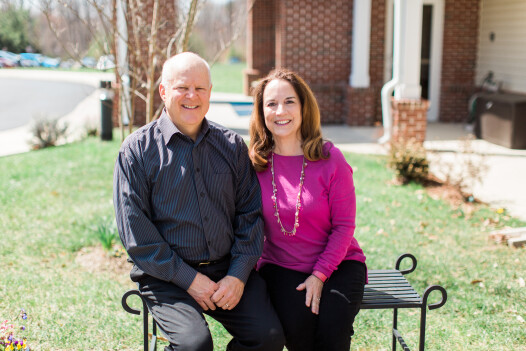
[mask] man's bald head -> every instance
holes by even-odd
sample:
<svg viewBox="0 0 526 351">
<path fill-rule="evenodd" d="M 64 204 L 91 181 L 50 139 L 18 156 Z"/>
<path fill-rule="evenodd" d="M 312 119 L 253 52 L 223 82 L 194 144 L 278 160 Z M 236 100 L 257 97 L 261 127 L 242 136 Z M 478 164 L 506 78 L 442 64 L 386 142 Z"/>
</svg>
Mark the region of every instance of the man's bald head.
<svg viewBox="0 0 526 351">
<path fill-rule="evenodd" d="M 166 61 L 163 66 L 162 73 L 162 79 L 161 84 L 166 86 L 176 78 L 178 73 L 189 70 L 198 69 L 206 70 L 209 79 L 210 87 L 211 85 L 211 81 L 210 68 L 207 62 L 203 58 L 196 54 L 191 52 L 184 52 L 173 56 Z"/>
</svg>

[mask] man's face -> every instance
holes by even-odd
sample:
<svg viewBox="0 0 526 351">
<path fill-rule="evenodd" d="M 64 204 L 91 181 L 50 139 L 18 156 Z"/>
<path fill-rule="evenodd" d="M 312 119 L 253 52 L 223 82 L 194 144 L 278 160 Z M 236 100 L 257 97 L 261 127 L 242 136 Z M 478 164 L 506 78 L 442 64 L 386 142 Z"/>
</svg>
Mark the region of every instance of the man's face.
<svg viewBox="0 0 526 351">
<path fill-rule="evenodd" d="M 192 65 L 184 68 L 179 67 L 172 70 L 172 80 L 165 85 L 161 84 L 159 89 L 161 97 L 165 104 L 168 115 L 181 132 L 195 140 L 200 129 L 201 123 L 209 109 L 210 103 L 211 85 L 207 68 L 203 65 Z"/>
</svg>

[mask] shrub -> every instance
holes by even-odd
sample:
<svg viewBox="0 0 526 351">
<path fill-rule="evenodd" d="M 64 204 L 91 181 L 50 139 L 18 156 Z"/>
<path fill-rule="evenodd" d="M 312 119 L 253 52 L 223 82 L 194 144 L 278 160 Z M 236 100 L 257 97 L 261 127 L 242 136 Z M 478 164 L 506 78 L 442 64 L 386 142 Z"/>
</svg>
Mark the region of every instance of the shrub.
<svg viewBox="0 0 526 351">
<path fill-rule="evenodd" d="M 52 146 L 55 146 L 65 138 L 67 133 L 68 127 L 67 123 L 62 123 L 57 119 L 48 118 L 44 117 L 40 117 L 35 120 L 31 129 L 33 136 L 32 140 L 30 142 L 32 149 L 40 149 Z"/>
<path fill-rule="evenodd" d="M 97 237 L 105 251 L 110 252 L 113 248 L 114 244 L 118 241 L 118 234 L 116 226 L 115 221 L 111 221 L 106 219 L 100 223 L 97 227 L 96 233 Z"/>
<path fill-rule="evenodd" d="M 406 184 L 412 181 L 419 183 L 423 183 L 428 179 L 429 169 L 429 160 L 428 162 L 426 151 L 422 144 L 417 142 L 414 140 L 404 140 L 397 142 L 391 142 L 388 163 L 390 167 L 394 170 L 399 181 Z"/>
<path fill-rule="evenodd" d="M 457 189 L 464 197 L 466 201 L 474 201 L 473 193 L 474 189 L 477 184 L 481 184 L 483 179 L 486 175 L 488 170 L 488 164 L 486 154 L 475 151 L 474 139 L 474 135 L 469 136 L 458 140 L 459 146 L 458 150 L 446 154 L 439 157 L 437 153 L 429 153 L 433 163 L 433 173 L 450 185 Z"/>
<path fill-rule="evenodd" d="M 85 136 L 90 137 L 94 137 L 99 135 L 99 128 L 96 122 L 90 121 L 88 121 L 84 126 L 84 130 Z"/>
</svg>

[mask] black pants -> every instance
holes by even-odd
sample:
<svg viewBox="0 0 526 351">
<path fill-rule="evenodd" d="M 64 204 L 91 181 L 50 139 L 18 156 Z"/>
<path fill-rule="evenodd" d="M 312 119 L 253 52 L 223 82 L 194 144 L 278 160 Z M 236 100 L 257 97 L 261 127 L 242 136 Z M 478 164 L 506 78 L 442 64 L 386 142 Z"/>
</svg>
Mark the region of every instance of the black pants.
<svg viewBox="0 0 526 351">
<path fill-rule="evenodd" d="M 321 297 L 319 315 L 315 315 L 305 304 L 305 290 L 297 292 L 296 287 L 310 275 L 270 264 L 263 266 L 260 270 L 262 277 L 266 280 L 271 300 L 281 321 L 285 335 L 287 350 L 292 351 L 349 351 L 353 329 L 353 324 L 355 317 L 358 313 L 363 296 L 366 277 L 366 271 L 365 264 L 357 261 L 343 261 L 324 285 Z"/>
<path fill-rule="evenodd" d="M 245 286 L 243 295 L 238 305 L 233 310 L 224 310 L 220 308 L 204 311 L 196 301 L 184 290 L 171 283 L 154 278 L 141 272 L 136 275 L 132 269 L 131 278 L 138 283 L 140 292 L 146 298 L 149 309 L 160 328 L 170 342 L 170 346 L 164 350 L 213 351 L 213 341 L 205 318 L 204 313 L 219 321 L 233 337 L 226 349 L 234 351 L 241 350 L 279 351 L 283 349 L 284 341 L 283 332 L 278 318 L 268 296 L 265 282 L 256 271 L 252 272 Z M 197 269 L 215 282 L 225 277 L 230 263 L 226 261 L 215 265 Z"/>
</svg>

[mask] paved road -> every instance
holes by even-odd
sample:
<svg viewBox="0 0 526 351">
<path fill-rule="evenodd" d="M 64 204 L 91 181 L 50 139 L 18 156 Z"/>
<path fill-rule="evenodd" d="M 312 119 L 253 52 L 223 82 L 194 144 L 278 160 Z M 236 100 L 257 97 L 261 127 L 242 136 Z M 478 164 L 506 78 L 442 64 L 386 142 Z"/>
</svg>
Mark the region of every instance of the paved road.
<svg viewBox="0 0 526 351">
<path fill-rule="evenodd" d="M 71 112 L 75 107 L 95 90 L 95 87 L 85 84 L 61 81 L 23 79 L 7 77 L 0 77 L 0 130 L 7 130 L 26 125 L 33 119 L 41 117 L 56 118 L 61 117 Z"/>
</svg>

